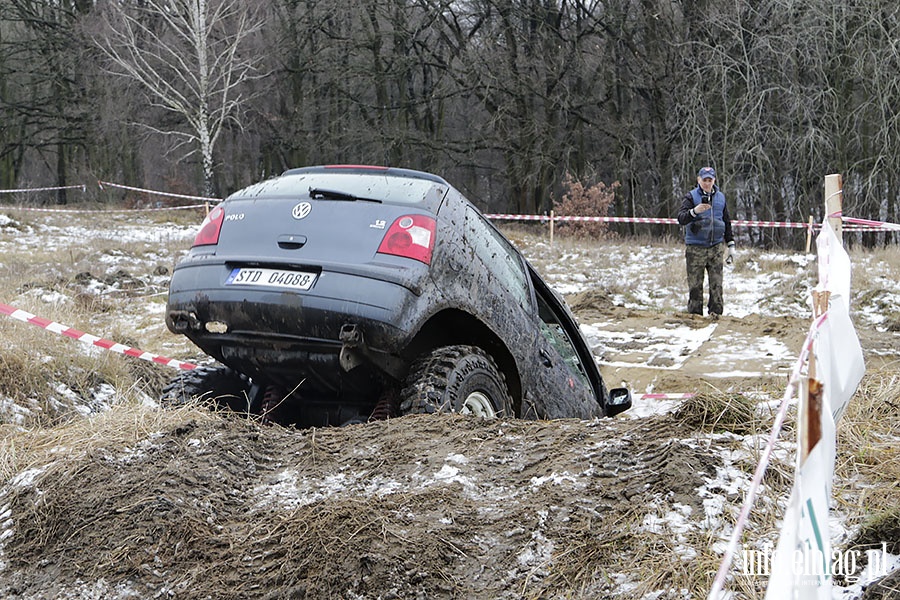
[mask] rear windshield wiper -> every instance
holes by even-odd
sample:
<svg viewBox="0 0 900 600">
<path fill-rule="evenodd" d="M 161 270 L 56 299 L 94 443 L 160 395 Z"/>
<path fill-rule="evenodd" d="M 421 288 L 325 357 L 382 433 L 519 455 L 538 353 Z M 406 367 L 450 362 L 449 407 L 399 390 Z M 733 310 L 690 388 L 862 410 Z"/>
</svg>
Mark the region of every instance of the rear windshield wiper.
<svg viewBox="0 0 900 600">
<path fill-rule="evenodd" d="M 331 190 L 320 188 L 309 188 L 310 198 L 315 199 L 343 200 L 352 201 L 364 201 L 382 203 L 382 200 L 370 198 L 360 197 L 350 193 L 336 190 Z"/>
</svg>

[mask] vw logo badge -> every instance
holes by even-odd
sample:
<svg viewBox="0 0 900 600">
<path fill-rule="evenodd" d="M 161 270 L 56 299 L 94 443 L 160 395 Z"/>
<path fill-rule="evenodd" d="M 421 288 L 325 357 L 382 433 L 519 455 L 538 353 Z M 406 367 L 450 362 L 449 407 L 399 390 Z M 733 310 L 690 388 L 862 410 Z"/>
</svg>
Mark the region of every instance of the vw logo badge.
<svg viewBox="0 0 900 600">
<path fill-rule="evenodd" d="M 292 212 L 293 218 L 298 219 L 302 219 L 306 217 L 311 211 L 312 205 L 308 202 L 302 202 L 293 207 Z"/>
</svg>

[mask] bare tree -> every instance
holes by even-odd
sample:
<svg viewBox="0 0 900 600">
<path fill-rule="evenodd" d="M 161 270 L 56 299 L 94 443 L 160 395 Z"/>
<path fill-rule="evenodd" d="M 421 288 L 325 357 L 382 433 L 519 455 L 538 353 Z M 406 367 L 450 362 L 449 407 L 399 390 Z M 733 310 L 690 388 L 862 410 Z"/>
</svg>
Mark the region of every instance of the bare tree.
<svg viewBox="0 0 900 600">
<path fill-rule="evenodd" d="M 0 187 L 14 186 L 21 177 L 37 182 L 52 177 L 60 188 L 56 193 L 57 202 L 64 205 L 67 201 L 66 186 L 74 168 L 73 163 L 81 165 L 90 133 L 91 111 L 91 97 L 85 92 L 84 69 L 78 67 L 85 45 L 77 32 L 76 22 L 91 9 L 82 2 L 44 2 L 36 0 L 1 0 L 0 5 L 0 124 Z"/>
<path fill-rule="evenodd" d="M 178 138 L 178 146 L 189 145 L 184 157 L 199 152 L 201 156 L 205 194 L 212 195 L 214 168 L 213 151 L 223 128 L 230 124 L 240 127 L 242 109 L 248 98 L 244 83 L 261 75 L 257 72 L 258 56 L 244 52 L 248 40 L 262 27 L 262 19 L 239 0 L 146 0 L 135 4 L 113 2 L 108 5 L 106 34 L 94 39 L 109 60 L 111 72 L 127 77 L 139 83 L 148 95 L 152 105 L 178 115 L 186 121 L 187 129 L 164 129 L 157 123 L 142 123 L 151 130 Z"/>
<path fill-rule="evenodd" d="M 456 84 L 487 117 L 479 129 L 470 131 L 476 142 L 502 158 L 512 209 L 527 213 L 539 212 L 550 208 L 551 193 L 566 171 L 571 170 L 580 175 L 592 160 L 587 139 L 589 130 L 598 126 L 597 107 L 605 105 L 609 99 L 605 78 L 595 76 L 600 66 L 594 49 L 603 42 L 604 34 L 591 14 L 595 3 L 572 0 L 473 0 L 462 2 L 447 0 L 419 0 L 441 14 L 442 37 L 451 48 L 450 70 Z"/>
</svg>

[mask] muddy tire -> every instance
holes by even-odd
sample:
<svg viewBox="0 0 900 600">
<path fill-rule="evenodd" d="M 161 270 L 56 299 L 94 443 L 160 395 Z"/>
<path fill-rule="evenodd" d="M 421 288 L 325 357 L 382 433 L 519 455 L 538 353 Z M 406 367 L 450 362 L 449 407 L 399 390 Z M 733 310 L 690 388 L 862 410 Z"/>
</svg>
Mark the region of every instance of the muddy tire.
<svg viewBox="0 0 900 600">
<path fill-rule="evenodd" d="M 513 416 L 512 403 L 504 377 L 491 357 L 482 349 L 472 346 L 457 345 L 438 348 L 422 356 L 412 364 L 401 396 L 402 400 L 400 408 L 402 414 L 426 414 L 444 412 L 472 414 L 486 418 Z"/>
<path fill-rule="evenodd" d="M 227 409 L 236 412 L 247 413 L 249 408 L 249 400 L 250 382 L 245 376 L 223 365 L 201 366 L 191 370 L 181 372 L 163 388 L 160 399 L 163 406 L 180 406 L 192 402 L 199 402 L 214 408 Z"/>
</svg>

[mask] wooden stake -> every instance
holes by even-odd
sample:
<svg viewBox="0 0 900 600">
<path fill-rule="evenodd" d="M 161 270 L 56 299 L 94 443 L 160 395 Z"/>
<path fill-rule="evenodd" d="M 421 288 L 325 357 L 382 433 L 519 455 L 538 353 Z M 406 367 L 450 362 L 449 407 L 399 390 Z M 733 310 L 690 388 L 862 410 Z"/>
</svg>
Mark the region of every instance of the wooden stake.
<svg viewBox="0 0 900 600">
<path fill-rule="evenodd" d="M 822 437 L 822 428 L 821 424 L 822 412 L 823 385 L 811 375 L 808 381 L 808 387 L 802 412 L 803 418 L 801 422 L 800 441 L 800 463 L 803 464 L 808 456 Z"/>
<path fill-rule="evenodd" d="M 814 319 L 827 312 L 830 299 L 830 292 L 827 291 L 823 292 L 819 292 L 813 289 L 812 294 L 813 316 Z"/>
<path fill-rule="evenodd" d="M 842 178 L 840 174 L 833 174 L 825 176 L 825 207 L 827 219 L 838 238 L 842 240 L 842 219 L 840 215 L 842 208 Z M 833 217 L 829 216 L 836 214 L 839 216 Z"/>
<path fill-rule="evenodd" d="M 814 223 L 812 214 L 809 217 L 809 221 L 807 233 L 806 248 L 806 254 L 810 253 L 811 249 L 811 244 L 813 228 L 813 223 Z"/>
<path fill-rule="evenodd" d="M 811 351 L 809 355 L 806 390 L 801 391 L 801 404 L 799 412 L 800 432 L 800 463 L 803 464 L 822 436 L 823 384 L 816 379 L 816 367 L 815 354 Z M 842 180 L 840 174 L 833 174 L 825 177 L 825 208 L 828 226 L 832 227 L 840 241 L 842 237 Z M 831 293 L 812 290 L 813 319 L 820 317 L 827 312 Z M 808 237 L 807 252 L 812 241 Z"/>
<path fill-rule="evenodd" d="M 550 212 L 549 230 L 550 236 L 550 246 L 552 247 L 553 245 L 554 229 L 554 212 L 552 209 Z"/>
</svg>

